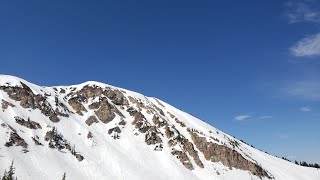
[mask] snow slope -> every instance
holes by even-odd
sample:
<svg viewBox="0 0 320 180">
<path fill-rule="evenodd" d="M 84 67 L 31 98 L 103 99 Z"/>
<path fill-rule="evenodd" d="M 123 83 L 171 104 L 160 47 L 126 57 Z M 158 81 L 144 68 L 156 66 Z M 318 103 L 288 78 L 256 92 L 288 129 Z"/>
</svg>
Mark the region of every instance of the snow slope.
<svg viewBox="0 0 320 180">
<path fill-rule="evenodd" d="M 276 157 L 269 155 L 239 141 L 206 123 L 156 98 L 148 97 L 138 93 L 97 82 L 92 81 L 77 85 L 53 87 L 40 87 L 17 77 L 0 75 L 0 102 L 0 176 L 8 167 L 13 159 L 18 179 L 27 180 L 55 180 L 61 178 L 65 171 L 68 180 L 107 179 L 147 179 L 209 179 L 234 180 L 268 179 L 273 178 L 277 180 L 320 180 L 320 171 L 314 168 L 302 167 Z M 270 177 L 261 177 L 254 175 L 249 171 L 227 166 L 220 162 L 214 162 L 206 159 L 205 155 L 195 144 L 188 129 L 192 129 L 199 133 L 198 135 L 212 142 L 229 148 L 240 154 L 249 162 L 257 164 L 268 173 Z M 192 144 L 194 149 L 203 165 L 203 168 L 197 165 L 190 153 L 185 153 L 193 168 L 189 169 L 180 161 L 178 156 L 172 154 L 174 148 L 183 152 L 187 151 L 179 143 L 175 145 L 170 144 L 164 127 L 170 127 Z M 86 110 L 81 109 L 79 114 L 70 101 L 73 97 L 78 97 L 77 93 L 86 87 L 107 88 L 122 94 L 116 96 L 125 97 L 124 103 L 116 103 L 113 95 L 108 96 L 100 95 L 85 99 L 81 103 Z M 47 133 L 54 127 L 70 145 L 75 147 L 75 151 L 85 158 L 80 161 L 67 149 L 50 148 L 50 141 L 45 140 Z M 150 144 L 146 143 L 147 134 L 152 132 L 150 127 L 145 133 L 134 124 L 135 117 L 130 114 L 130 108 L 138 111 L 144 116 L 147 124 L 156 127 L 155 134 L 161 139 L 161 143 L 152 140 Z M 90 109 L 89 105 L 94 103 L 101 102 L 101 97 L 105 97 L 112 107 L 116 108 L 113 113 L 115 117 L 109 122 L 103 122 L 97 114 L 98 109 Z M 7 87 L 24 88 L 34 96 L 46 97 L 39 107 L 33 107 L 30 98 L 24 101 L 24 93 L 19 92 L 19 97 L 14 97 L 14 93 L 3 89 Z M 42 107 L 50 108 L 68 115 L 62 116 L 58 114 L 59 121 L 55 122 L 49 118 L 48 114 L 44 113 Z M 19 124 L 15 118 L 17 116 L 25 120 L 28 119 L 41 125 L 41 129 L 34 129 Z M 9 146 L 13 131 L 26 142 L 27 147 L 23 147 L 16 142 Z M 98 121 L 88 126 L 87 119 L 92 116 L 97 117 Z M 157 117 L 166 124 L 162 127 L 156 125 L 153 117 Z M 108 132 L 113 127 L 119 127 L 122 133 Z M 32 138 L 36 138 L 41 145 L 37 145 Z M 231 142 L 237 142 L 238 146 L 234 147 Z M 161 145 L 161 150 L 154 150 Z M 126 125 L 119 125 L 124 121 Z M 92 137 L 88 137 L 90 133 Z"/>
</svg>

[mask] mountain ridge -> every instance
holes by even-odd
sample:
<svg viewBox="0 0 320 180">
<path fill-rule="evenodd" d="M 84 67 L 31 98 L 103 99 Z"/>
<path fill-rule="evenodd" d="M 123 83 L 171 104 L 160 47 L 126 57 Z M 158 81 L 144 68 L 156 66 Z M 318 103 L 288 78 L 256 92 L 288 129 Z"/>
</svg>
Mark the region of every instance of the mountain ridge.
<svg viewBox="0 0 320 180">
<path fill-rule="evenodd" d="M 156 98 L 148 97 L 138 93 L 99 82 L 89 81 L 77 85 L 65 86 L 41 87 L 14 76 L 0 75 L 0 126 L 0 161 L 6 162 L 0 164 L 0 174 L 9 165 L 11 160 L 15 159 L 18 179 L 51 179 L 56 179 L 66 171 L 68 179 L 104 179 L 108 178 L 123 179 L 206 179 L 210 178 L 221 179 L 288 179 L 320 179 L 320 172 L 315 169 L 301 167 L 255 149 L 202 121 Z M 43 175 L 37 175 L 38 170 Z M 54 170 L 49 172 L 46 168 Z M 50 164 L 45 162 L 50 160 Z"/>
</svg>

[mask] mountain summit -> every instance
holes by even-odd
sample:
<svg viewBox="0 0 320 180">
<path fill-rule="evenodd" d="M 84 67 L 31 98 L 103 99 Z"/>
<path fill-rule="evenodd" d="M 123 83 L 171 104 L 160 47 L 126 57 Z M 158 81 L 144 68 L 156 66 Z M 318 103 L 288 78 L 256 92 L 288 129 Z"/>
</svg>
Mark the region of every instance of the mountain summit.
<svg viewBox="0 0 320 180">
<path fill-rule="evenodd" d="M 161 179 L 199 179 L 246 180 L 258 179 L 293 180 L 320 180 L 320 171 L 314 168 L 302 167 L 260 151 L 245 143 L 178 109 L 156 98 L 148 97 L 138 93 L 97 82 L 92 81 L 70 86 L 42 87 L 13 76 L 0 75 L 0 176 L 8 168 L 13 160 L 18 180 L 55 180 L 61 178 L 65 172 L 67 180 L 110 179 L 136 179 L 140 180 Z"/>
</svg>

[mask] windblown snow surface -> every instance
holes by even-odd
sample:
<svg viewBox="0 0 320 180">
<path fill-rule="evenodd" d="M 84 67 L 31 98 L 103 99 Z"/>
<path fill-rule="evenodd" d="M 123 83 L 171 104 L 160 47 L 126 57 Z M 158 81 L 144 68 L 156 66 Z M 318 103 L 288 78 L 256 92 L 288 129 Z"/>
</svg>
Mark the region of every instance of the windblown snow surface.
<svg viewBox="0 0 320 180">
<path fill-rule="evenodd" d="M 104 180 L 109 179 L 148 180 L 153 179 L 162 180 L 173 179 L 186 180 L 190 179 L 244 180 L 272 179 L 279 180 L 320 180 L 320 171 L 314 168 L 302 167 L 260 151 L 244 143 L 200 120 L 158 99 L 120 88 L 97 82 L 92 81 L 70 86 L 42 87 L 13 76 L 0 75 L 0 127 L 0 176 L 7 170 L 13 159 L 16 170 L 16 175 L 19 180 L 55 180 L 61 179 L 64 172 L 69 180 L 87 180 L 91 179 Z M 256 164 L 264 170 L 269 175 L 260 177 L 247 170 L 227 166 L 220 161 L 216 162 L 205 157 L 204 152 L 199 149 L 190 135 L 190 130 L 197 132 L 198 137 L 204 137 L 207 141 L 226 147 L 239 154 L 247 161 Z M 77 110 L 77 105 L 72 106 L 70 100 L 77 92 L 86 87 L 100 88 L 118 92 L 118 94 L 106 96 L 101 94 L 83 99 L 79 103 L 84 107 Z M 45 136 L 54 128 L 73 149 L 84 158 L 79 160 L 68 148 L 49 147 L 52 140 L 45 141 Z M 90 108 L 89 105 L 101 101 L 102 97 L 106 98 L 115 116 L 109 121 L 104 121 L 97 115 L 98 109 Z M 24 95 L 21 91 L 18 97 L 5 87 L 12 87 L 23 88 L 31 94 L 45 97 L 41 105 L 45 110 L 33 105 L 32 99 L 18 99 Z M 192 146 L 204 167 L 200 167 L 192 156 L 179 142 L 169 144 L 169 139 L 174 140 L 175 136 L 185 138 L 184 142 L 192 142 Z M 135 116 L 131 115 L 133 109 L 142 114 L 149 127 L 144 129 L 135 124 Z M 17 116 L 27 122 L 37 122 L 42 128 L 31 128 L 17 123 Z M 156 127 L 153 136 L 161 138 L 146 143 L 146 138 L 152 127 Z M 50 107 L 54 111 L 58 111 L 63 114 L 57 114 L 58 120 L 50 117 L 45 111 L 50 111 Z M 170 138 L 166 136 L 166 126 L 176 133 Z M 174 154 L 173 149 L 186 154 L 185 159 L 180 160 L 181 155 Z M 97 118 L 94 123 L 88 124 L 87 119 L 92 116 Z M 19 135 L 20 139 L 14 141 L 11 136 L 14 132 Z M 110 128 L 118 127 L 121 131 L 110 132 Z M 154 123 L 154 117 L 158 118 L 162 125 Z M 118 95 L 125 98 L 118 102 Z M 27 145 L 21 144 L 22 139 Z M 33 139 L 37 139 L 38 145 Z"/>
</svg>

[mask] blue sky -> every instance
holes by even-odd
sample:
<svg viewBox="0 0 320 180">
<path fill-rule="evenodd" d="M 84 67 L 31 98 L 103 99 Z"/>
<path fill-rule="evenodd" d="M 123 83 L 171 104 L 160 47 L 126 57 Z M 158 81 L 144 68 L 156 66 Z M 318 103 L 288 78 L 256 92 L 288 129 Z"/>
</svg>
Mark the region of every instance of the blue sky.
<svg viewBox="0 0 320 180">
<path fill-rule="evenodd" d="M 42 85 L 69 85 L 91 80 L 103 82 L 139 92 L 149 96 L 157 97 L 197 117 L 230 134 L 272 154 L 310 162 L 320 162 L 319 148 L 320 143 L 320 3 L 314 0 L 284 1 L 277 0 L 269 1 L 211 1 L 207 0 L 199 1 L 180 0 L 170 1 L 68 1 L 11 1 L 0 1 L 0 73 L 18 76 L 34 83 Z"/>
</svg>

